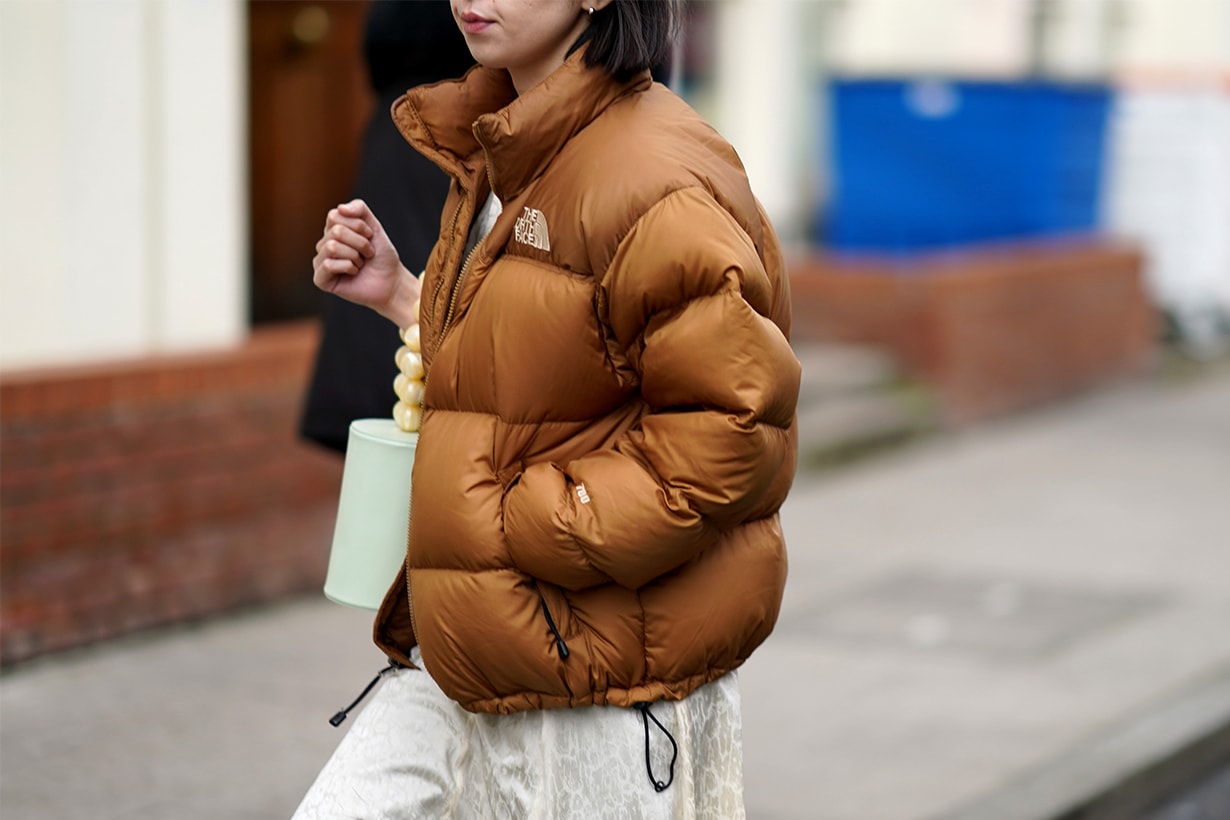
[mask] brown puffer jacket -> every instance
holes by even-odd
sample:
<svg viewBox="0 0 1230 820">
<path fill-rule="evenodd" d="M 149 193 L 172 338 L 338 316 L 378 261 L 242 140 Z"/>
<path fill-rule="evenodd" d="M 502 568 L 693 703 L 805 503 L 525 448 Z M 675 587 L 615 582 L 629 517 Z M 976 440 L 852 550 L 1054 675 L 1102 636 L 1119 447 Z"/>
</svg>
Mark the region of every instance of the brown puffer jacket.
<svg viewBox="0 0 1230 820">
<path fill-rule="evenodd" d="M 773 629 L 787 572 L 778 512 L 792 481 L 796 458 L 795 409 L 801 369 L 788 343 L 789 293 L 777 239 L 757 205 L 735 152 L 681 100 L 645 73 L 624 84 L 582 64 L 579 54 L 518 100 L 505 72 L 476 68 L 461 80 L 413 89 L 393 106 L 394 119 L 409 142 L 453 177 L 440 237 L 424 276 L 421 319 L 426 378 L 425 411 L 416 457 L 406 577 L 391 588 L 376 618 L 375 640 L 385 652 L 402 663 L 417 640 L 425 666 L 446 694 L 470 711 L 506 713 L 529 709 L 676 699 L 739 666 Z M 493 188 L 504 208 L 487 238 L 461 259 L 470 221 Z"/>
</svg>

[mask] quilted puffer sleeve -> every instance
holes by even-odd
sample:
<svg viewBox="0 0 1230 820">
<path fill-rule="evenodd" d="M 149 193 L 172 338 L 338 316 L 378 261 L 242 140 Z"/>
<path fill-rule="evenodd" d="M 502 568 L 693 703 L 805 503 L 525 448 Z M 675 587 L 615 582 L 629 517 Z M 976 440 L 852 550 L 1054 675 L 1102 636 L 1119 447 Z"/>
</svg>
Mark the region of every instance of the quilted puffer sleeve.
<svg viewBox="0 0 1230 820">
<path fill-rule="evenodd" d="M 612 449 L 599 450 L 564 465 L 541 463 L 527 467 L 505 495 L 505 537 L 514 562 L 530 575 L 574 590 L 611 580 L 633 590 L 681 565 L 713 543 L 721 532 L 776 511 L 788 490 L 794 462 L 793 426 L 801 369 L 782 329 L 769 318 L 786 284 L 771 282 L 750 237 L 718 203 L 703 189 L 682 189 L 664 197 L 645 213 L 623 239 L 600 285 L 600 310 L 614 341 L 640 375 L 642 395 L 650 410 Z"/>
</svg>

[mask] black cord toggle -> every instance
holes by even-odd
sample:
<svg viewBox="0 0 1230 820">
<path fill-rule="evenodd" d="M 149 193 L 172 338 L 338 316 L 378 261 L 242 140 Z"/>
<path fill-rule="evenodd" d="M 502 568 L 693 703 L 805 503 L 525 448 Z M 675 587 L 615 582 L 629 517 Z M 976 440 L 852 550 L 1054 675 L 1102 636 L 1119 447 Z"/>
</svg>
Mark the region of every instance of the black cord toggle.
<svg viewBox="0 0 1230 820">
<path fill-rule="evenodd" d="M 645 736 L 645 751 L 647 771 L 651 782 L 656 792 L 663 792 L 673 783 L 674 773 L 674 767 L 678 754 L 678 746 L 672 735 L 652 713 L 650 709 L 651 703 L 639 703 L 634 706 L 640 711 L 643 720 Z M 656 779 L 653 772 L 650 754 L 650 734 L 649 723 L 650 719 L 668 739 L 672 746 L 672 756 L 669 769 L 669 779 L 664 783 Z"/>
<path fill-rule="evenodd" d="M 382 679 L 386 674 L 402 666 L 401 664 L 391 661 L 389 665 L 380 671 L 355 700 L 348 706 L 329 719 L 330 724 L 335 727 L 339 726 L 348 716 Z"/>
</svg>

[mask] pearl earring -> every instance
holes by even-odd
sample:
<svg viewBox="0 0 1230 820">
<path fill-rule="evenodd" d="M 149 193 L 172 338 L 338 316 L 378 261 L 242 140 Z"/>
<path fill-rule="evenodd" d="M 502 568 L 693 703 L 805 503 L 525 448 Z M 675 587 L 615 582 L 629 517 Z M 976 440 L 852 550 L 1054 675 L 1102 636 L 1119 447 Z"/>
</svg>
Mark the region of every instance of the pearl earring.
<svg viewBox="0 0 1230 820">
<path fill-rule="evenodd" d="M 593 15 L 595 11 L 595 7 L 589 7 L 588 11 L 589 15 Z"/>
</svg>

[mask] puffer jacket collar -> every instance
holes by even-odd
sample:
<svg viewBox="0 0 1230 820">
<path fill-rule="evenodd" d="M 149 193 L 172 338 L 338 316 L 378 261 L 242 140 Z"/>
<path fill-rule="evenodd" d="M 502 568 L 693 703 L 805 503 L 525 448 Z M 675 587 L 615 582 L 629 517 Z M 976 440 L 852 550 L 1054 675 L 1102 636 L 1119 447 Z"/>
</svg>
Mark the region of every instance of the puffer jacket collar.
<svg viewBox="0 0 1230 820">
<path fill-rule="evenodd" d="M 653 81 L 648 70 L 637 74 L 627 82 L 619 82 L 597 67 L 587 67 L 583 61 L 584 47 L 573 53 L 562 66 L 519 98 L 506 71 L 475 66 L 461 79 L 414 88 L 394 103 L 391 115 L 405 139 L 450 175 L 463 181 L 478 173 L 484 149 L 491 187 L 501 202 L 513 199 L 538 177 L 565 144 L 617 98 L 648 87 Z"/>
</svg>

